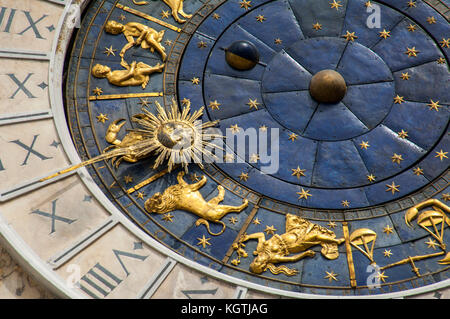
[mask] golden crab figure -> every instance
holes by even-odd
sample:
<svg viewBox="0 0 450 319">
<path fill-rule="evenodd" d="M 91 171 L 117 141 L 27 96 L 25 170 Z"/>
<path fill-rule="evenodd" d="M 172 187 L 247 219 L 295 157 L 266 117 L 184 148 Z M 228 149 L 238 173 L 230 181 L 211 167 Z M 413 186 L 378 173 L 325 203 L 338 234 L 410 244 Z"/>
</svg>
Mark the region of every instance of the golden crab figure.
<svg viewBox="0 0 450 319">
<path fill-rule="evenodd" d="M 154 170 L 167 160 L 168 172 L 172 170 L 174 166 L 180 164 L 187 173 L 189 163 L 193 162 L 203 168 L 202 162 L 205 158 L 218 159 L 211 149 L 223 149 L 211 141 L 223 138 L 221 134 L 209 132 L 209 129 L 217 125 L 219 121 L 202 122 L 199 118 L 203 115 L 204 107 L 190 113 L 190 103 L 186 104 L 180 113 L 176 101 L 172 98 L 172 103 L 168 111 L 155 101 L 157 111 L 156 115 L 142 107 L 143 113 L 132 116 L 131 120 L 138 124 L 139 128 L 129 130 L 121 141 L 116 137 L 125 123 L 123 119 L 113 121 L 108 128 L 105 138 L 112 145 L 105 148 L 102 154 L 58 172 L 40 180 L 44 181 L 94 163 L 104 160 L 112 159 L 112 163 L 117 169 L 122 161 L 134 163 L 153 154 L 156 158 L 153 166 Z"/>
</svg>

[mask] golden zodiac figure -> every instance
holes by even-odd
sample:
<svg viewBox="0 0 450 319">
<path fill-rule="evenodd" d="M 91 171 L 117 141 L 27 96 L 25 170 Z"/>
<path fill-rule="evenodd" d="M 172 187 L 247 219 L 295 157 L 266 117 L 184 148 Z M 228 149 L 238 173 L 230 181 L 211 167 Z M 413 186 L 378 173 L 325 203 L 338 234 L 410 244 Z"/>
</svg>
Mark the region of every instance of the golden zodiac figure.
<svg viewBox="0 0 450 319">
<path fill-rule="evenodd" d="M 273 264 L 284 262 L 295 262 L 306 257 L 313 257 L 315 252 L 307 249 L 318 244 L 322 246 L 321 254 L 328 259 L 335 259 L 339 256 L 338 245 L 344 242 L 345 238 L 337 239 L 334 232 L 314 223 L 308 221 L 295 215 L 286 214 L 286 232 L 280 235 L 276 234 L 266 241 L 264 232 L 254 233 L 249 235 L 244 234 L 238 242 L 232 246 L 236 250 L 239 257 L 231 262 L 235 265 L 240 264 L 240 257 L 248 257 L 247 253 L 243 250 L 244 242 L 250 239 L 258 239 L 257 249 L 252 253 L 257 256 L 250 265 L 250 271 L 254 273 L 259 274 L 267 270 L 275 274 L 283 273 L 289 276 L 295 275 L 299 271 L 283 266 L 276 266 Z M 288 256 L 295 253 L 297 255 Z"/>
<path fill-rule="evenodd" d="M 105 138 L 108 143 L 113 144 L 102 150 L 104 154 L 112 149 L 125 148 L 133 145 L 143 140 L 144 136 L 141 132 L 137 131 L 132 131 L 126 134 L 122 140 L 118 140 L 117 136 L 122 127 L 126 123 L 124 119 L 120 119 L 113 121 L 109 126 Z M 114 164 L 117 169 L 123 159 L 127 162 L 134 163 L 141 159 L 136 152 L 131 151 L 126 154 L 120 157 L 113 157 L 111 163 L 113 166 Z M 144 114 L 137 114 L 132 117 L 132 119 L 143 118 Z"/>
<path fill-rule="evenodd" d="M 132 62 L 130 66 L 127 62 L 122 59 L 121 64 L 126 70 L 116 70 L 112 71 L 111 68 L 105 65 L 97 64 L 92 68 L 92 75 L 98 78 L 106 78 L 112 84 L 118 86 L 141 86 L 144 90 L 150 79 L 150 74 L 157 72 L 162 72 L 165 64 L 158 64 L 153 67 L 146 64 L 142 62 Z"/>
<path fill-rule="evenodd" d="M 225 190 L 220 184 L 217 188 L 219 195 L 206 202 L 199 190 L 208 181 L 204 175 L 199 182 L 193 184 L 189 184 L 184 181 L 183 177 L 186 172 L 180 171 L 177 176 L 178 184 L 168 187 L 163 194 L 159 192 L 155 194 L 145 202 L 145 208 L 148 212 L 162 214 L 176 210 L 184 210 L 192 213 L 200 217 L 195 224 L 197 226 L 204 224 L 210 234 L 216 236 L 222 234 L 227 226 L 221 220 L 227 213 L 239 213 L 245 209 L 248 205 L 248 200 L 244 198 L 241 206 L 218 205 L 224 200 Z M 222 225 L 222 230 L 218 233 L 212 233 L 209 226 L 209 222 L 218 223 Z"/>
<path fill-rule="evenodd" d="M 131 22 L 124 25 L 114 20 L 111 20 L 106 23 L 105 28 L 106 32 L 116 35 L 122 33 L 123 33 L 125 37 L 128 42 L 122 49 L 120 53 L 120 57 L 124 57 L 126 51 L 135 45 L 140 45 L 144 49 L 149 49 L 152 53 L 156 50 L 161 56 L 163 61 L 165 61 L 167 56 L 164 48 L 161 44 L 165 32 L 166 31 L 162 30 L 158 32 L 155 30 L 147 26 L 140 23 L 135 22 Z M 134 37 L 138 37 L 135 41 Z"/>
<path fill-rule="evenodd" d="M 414 206 L 407 210 L 405 217 L 405 223 L 411 228 L 411 221 L 417 218 L 418 225 L 428 232 L 432 237 L 436 239 L 439 243 L 440 248 L 444 251 L 446 250 L 446 245 L 444 242 L 444 227 L 446 223 L 450 227 L 450 218 L 445 214 L 450 212 L 450 207 L 436 199 L 429 199 Z M 450 252 L 448 252 L 444 258 L 438 261 L 441 264 L 450 264 Z M 419 215 L 419 210 L 432 206 L 433 210 L 430 210 L 423 212 Z"/>
<path fill-rule="evenodd" d="M 188 19 L 192 17 L 192 15 L 190 14 L 186 14 L 183 9 L 184 0 L 163 0 L 164 3 L 168 5 L 171 9 L 173 18 L 179 23 L 184 23 L 186 20 L 181 19 L 179 16 L 180 15 Z M 132 0 L 134 4 L 139 5 L 144 5 L 148 3 L 147 1 L 140 1 Z"/>
</svg>

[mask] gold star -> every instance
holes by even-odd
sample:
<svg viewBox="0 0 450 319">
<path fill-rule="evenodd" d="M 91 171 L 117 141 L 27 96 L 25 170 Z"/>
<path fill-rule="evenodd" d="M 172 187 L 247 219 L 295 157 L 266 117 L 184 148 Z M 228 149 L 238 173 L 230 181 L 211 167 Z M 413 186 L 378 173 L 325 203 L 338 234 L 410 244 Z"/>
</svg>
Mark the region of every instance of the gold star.
<svg viewBox="0 0 450 319">
<path fill-rule="evenodd" d="M 431 238 L 426 242 L 424 243 L 428 245 L 428 248 L 433 248 L 435 251 L 436 247 L 436 246 L 440 245 L 432 239 Z"/>
<path fill-rule="evenodd" d="M 249 177 L 248 174 L 248 173 L 241 172 L 241 174 L 237 177 L 239 177 L 241 181 L 247 181 Z"/>
<path fill-rule="evenodd" d="M 409 56 L 407 57 L 417 57 L 417 54 L 421 51 L 416 50 L 415 47 L 409 48 L 407 46 L 407 51 L 405 52 L 403 52 Z"/>
<path fill-rule="evenodd" d="M 399 187 L 401 186 L 399 185 L 395 185 L 395 184 L 394 180 L 391 185 L 387 184 L 385 185 L 389 188 L 386 189 L 386 192 L 391 191 L 394 196 L 395 192 L 399 192 L 398 186 Z"/>
<path fill-rule="evenodd" d="M 181 102 L 183 106 L 190 105 L 190 99 L 186 98 L 183 98 L 183 100 Z"/>
<path fill-rule="evenodd" d="M 251 222 L 256 225 L 260 225 L 261 223 L 261 221 L 257 218 L 256 218 Z"/>
<path fill-rule="evenodd" d="M 125 176 L 124 177 L 124 182 L 127 184 L 133 182 L 133 177 L 129 175 Z"/>
<path fill-rule="evenodd" d="M 394 103 L 396 104 L 400 104 L 404 102 L 404 97 L 402 96 L 396 95 L 398 96 L 394 97 Z"/>
<path fill-rule="evenodd" d="M 328 224 L 327 224 L 329 227 L 334 229 L 336 227 L 336 223 L 330 220 Z"/>
<path fill-rule="evenodd" d="M 328 3 L 331 5 L 331 8 L 336 8 L 334 9 L 339 10 L 339 7 L 342 7 L 341 1 L 332 0 L 334 1 L 332 3 Z"/>
<path fill-rule="evenodd" d="M 369 182 L 371 182 L 375 181 L 376 177 L 372 174 L 368 175 L 367 176 L 367 180 L 368 178 Z"/>
<path fill-rule="evenodd" d="M 296 140 L 298 137 L 298 135 L 294 133 L 293 133 L 289 135 L 289 139 L 292 141 Z"/>
<path fill-rule="evenodd" d="M 318 22 L 317 21 L 314 25 L 313 23 L 313 29 L 317 30 L 321 30 L 322 29 L 322 25 Z"/>
<path fill-rule="evenodd" d="M 386 250 L 385 248 L 384 252 L 384 256 L 390 258 L 392 254 L 391 250 Z"/>
<path fill-rule="evenodd" d="M 408 2 L 408 7 L 416 7 L 416 2 L 411 0 Z"/>
<path fill-rule="evenodd" d="M 263 16 L 265 15 L 258 15 L 256 18 L 256 20 L 262 23 L 262 22 L 266 20 L 267 19 Z"/>
<path fill-rule="evenodd" d="M 445 58 L 441 57 L 437 60 L 438 65 L 439 64 L 444 64 L 446 62 Z"/>
<path fill-rule="evenodd" d="M 173 220 L 172 220 L 174 216 L 169 213 L 166 214 L 162 216 L 164 217 L 162 219 L 165 221 L 169 222 L 173 222 Z"/>
<path fill-rule="evenodd" d="M 120 21 L 124 21 L 126 18 L 122 13 L 118 18 Z"/>
<path fill-rule="evenodd" d="M 403 128 L 401 131 L 397 133 L 399 138 L 400 138 L 404 139 L 408 137 L 408 132 L 403 130 Z"/>
<path fill-rule="evenodd" d="M 106 123 L 104 122 L 109 120 L 106 114 L 100 113 L 101 114 L 96 117 L 97 118 L 97 122 Z"/>
<path fill-rule="evenodd" d="M 349 207 L 350 203 L 348 200 L 345 200 L 341 202 L 342 206 L 345 207 Z"/>
<path fill-rule="evenodd" d="M 431 16 L 427 18 L 427 22 L 430 24 L 435 24 L 436 22 L 436 20 L 434 16 Z"/>
<path fill-rule="evenodd" d="M 241 1 L 240 2 L 240 7 L 246 9 L 244 10 L 248 10 L 249 7 L 251 7 L 251 1 L 243 0 Z"/>
<path fill-rule="evenodd" d="M 280 38 L 276 38 L 274 41 L 274 43 L 278 45 L 282 44 L 282 40 Z"/>
<path fill-rule="evenodd" d="M 304 171 L 305 173 L 306 169 L 300 169 L 300 168 L 298 165 L 296 169 L 291 169 L 292 171 L 292 176 L 296 176 L 299 180 L 301 176 L 305 176 Z"/>
<path fill-rule="evenodd" d="M 241 130 L 240 129 L 237 124 L 233 124 L 235 125 L 231 125 L 230 128 L 232 133 L 237 133 Z"/>
<path fill-rule="evenodd" d="M 444 152 L 441 148 L 440 152 L 436 152 L 437 155 L 435 156 L 436 158 L 438 157 L 440 158 L 440 162 L 441 160 L 442 162 L 443 158 L 449 158 L 445 155 L 449 153 L 448 152 Z"/>
<path fill-rule="evenodd" d="M 193 182 L 198 182 L 200 179 L 200 177 L 195 173 L 191 174 L 190 175 L 190 180 Z"/>
<path fill-rule="evenodd" d="M 171 46 L 173 42 L 171 41 L 173 40 L 166 39 L 168 40 L 164 40 L 166 41 L 164 42 L 167 46 Z"/>
<path fill-rule="evenodd" d="M 211 243 L 209 243 L 209 240 L 212 238 L 205 238 L 205 236 L 204 234 L 202 238 L 196 238 L 200 241 L 196 244 L 198 245 L 202 245 L 203 248 L 206 248 L 206 245 L 211 245 Z"/>
<path fill-rule="evenodd" d="M 106 55 L 109 56 L 112 54 L 114 57 L 115 55 L 115 53 L 114 52 L 118 50 L 112 48 L 112 45 L 108 48 L 105 47 L 105 49 L 104 54 L 108 54 Z"/>
<path fill-rule="evenodd" d="M 195 77 L 194 76 L 191 80 L 192 84 L 197 85 L 198 85 L 200 81 L 199 78 Z"/>
<path fill-rule="evenodd" d="M 388 225 L 384 227 L 383 232 L 387 234 L 393 233 L 393 228 Z"/>
<path fill-rule="evenodd" d="M 445 201 L 449 201 L 450 199 L 450 193 L 445 193 L 443 194 L 442 195 L 442 199 Z"/>
<path fill-rule="evenodd" d="M 368 142 L 369 141 L 363 141 L 359 144 L 361 148 L 362 149 L 366 149 L 370 146 Z"/>
<path fill-rule="evenodd" d="M 138 98 L 141 100 L 137 103 L 143 107 L 147 107 L 153 102 L 148 101 L 148 98 L 142 99 L 143 98 Z"/>
<path fill-rule="evenodd" d="M 219 106 L 222 105 L 216 101 L 218 100 L 213 100 L 215 101 L 210 101 L 209 106 L 212 110 L 217 109 L 215 110 L 219 110 Z"/>
<path fill-rule="evenodd" d="M 261 104 L 258 101 L 257 103 L 257 99 L 251 100 L 253 99 L 249 99 L 249 102 L 246 104 L 249 105 L 250 109 L 255 108 L 257 110 L 259 105 Z"/>
<path fill-rule="evenodd" d="M 102 94 L 103 92 L 101 88 L 97 87 L 96 88 L 92 90 L 94 94 L 98 95 L 98 96 Z"/>
<path fill-rule="evenodd" d="M 384 28 L 383 31 L 378 32 L 380 33 L 380 37 L 385 38 L 383 39 L 387 39 L 387 37 L 390 37 L 390 31 L 386 31 Z"/>
<path fill-rule="evenodd" d="M 201 41 L 197 43 L 198 48 L 205 48 L 207 47 L 207 43 L 205 41 Z"/>
<path fill-rule="evenodd" d="M 217 19 L 216 20 L 220 19 L 220 15 L 217 13 L 215 13 L 212 15 L 213 19 Z"/>
<path fill-rule="evenodd" d="M 233 216 L 229 218 L 229 222 L 234 225 L 239 220 L 235 217 Z"/>
<path fill-rule="evenodd" d="M 384 276 L 384 272 L 380 273 L 382 272 L 378 272 L 376 276 L 377 279 L 383 282 L 385 282 L 385 279 L 389 277 L 385 275 Z"/>
<path fill-rule="evenodd" d="M 267 235 L 272 234 L 272 235 L 274 234 L 276 230 L 274 226 L 273 225 L 271 226 L 267 226 L 266 224 L 266 229 L 263 231 L 266 232 Z"/>
<path fill-rule="evenodd" d="M 413 169 L 413 173 L 417 176 L 423 175 L 423 169 L 419 167 L 417 167 Z"/>
<path fill-rule="evenodd" d="M 170 14 L 169 15 L 169 11 L 166 11 L 162 10 L 160 14 L 163 19 L 165 18 L 169 18 Z"/>
<path fill-rule="evenodd" d="M 409 32 L 414 32 L 415 31 L 417 26 L 415 25 L 409 24 L 409 26 L 407 28 Z"/>
<path fill-rule="evenodd" d="M 143 192 L 139 192 L 136 194 L 136 198 L 139 199 L 145 200 L 144 199 L 145 194 Z"/>
<path fill-rule="evenodd" d="M 400 164 L 403 159 L 401 154 L 398 154 L 394 153 L 394 154 L 391 158 L 393 163 L 395 163 Z"/>
<path fill-rule="evenodd" d="M 445 48 L 449 48 L 450 46 L 450 38 L 446 38 L 448 39 L 443 38 L 441 42 L 440 41 L 441 47 Z"/>
<path fill-rule="evenodd" d="M 329 279 L 329 282 L 332 282 L 332 280 L 337 281 L 338 281 L 336 277 L 338 275 L 336 274 L 332 271 L 330 272 L 326 271 L 326 273 L 327 275 L 323 278 L 328 279 Z"/>
<path fill-rule="evenodd" d="M 429 108 L 430 110 L 434 110 L 439 111 L 439 108 L 442 107 L 442 106 L 438 104 L 440 102 L 438 101 L 435 102 L 431 99 L 429 104 L 426 105 L 430 107 Z"/>
<path fill-rule="evenodd" d="M 347 38 L 346 39 L 346 41 L 354 41 L 354 39 L 358 38 L 355 34 L 355 32 L 352 32 L 346 31 L 346 34 L 341 37 Z"/>
<path fill-rule="evenodd" d="M 263 131 L 263 132 L 267 131 L 267 126 L 263 125 L 259 127 L 259 130 Z"/>
<path fill-rule="evenodd" d="M 404 80 L 409 80 L 410 76 L 408 72 L 404 73 L 402 71 L 401 79 Z"/>
<path fill-rule="evenodd" d="M 309 196 L 313 196 L 308 192 L 310 192 L 309 190 L 305 190 L 302 188 L 301 192 L 297 192 L 297 196 L 298 194 L 299 196 L 298 200 L 302 199 L 306 199 L 307 201 L 308 197 Z"/>
<path fill-rule="evenodd" d="M 249 159 L 251 163 L 257 163 L 257 162 L 260 158 L 258 154 L 252 154 Z"/>
<path fill-rule="evenodd" d="M 371 7 L 372 5 L 371 1 L 367 1 L 366 3 L 365 1 L 365 6 L 367 7 Z"/>
</svg>

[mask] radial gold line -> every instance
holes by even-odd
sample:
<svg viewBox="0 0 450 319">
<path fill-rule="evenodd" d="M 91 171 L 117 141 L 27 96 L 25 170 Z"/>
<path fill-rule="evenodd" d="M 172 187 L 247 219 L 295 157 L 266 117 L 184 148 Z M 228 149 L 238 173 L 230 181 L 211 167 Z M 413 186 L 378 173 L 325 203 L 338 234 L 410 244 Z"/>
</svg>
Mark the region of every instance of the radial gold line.
<svg viewBox="0 0 450 319">
<path fill-rule="evenodd" d="M 349 235 L 348 226 L 347 222 L 343 222 L 343 233 L 345 241 L 345 245 L 347 254 L 347 259 L 349 270 L 349 272 L 351 287 L 354 288 L 357 286 L 356 282 L 355 269 L 353 259 L 352 251 L 350 243 Z"/>
<path fill-rule="evenodd" d="M 247 219 L 244 223 L 232 244 L 228 250 L 225 256 L 222 261 L 223 263 L 227 263 L 233 252 L 233 244 L 237 242 L 241 237 L 247 229 L 250 223 L 253 219 L 260 207 L 259 206 L 260 203 L 262 198 L 259 198 L 258 203 L 254 206 Z"/>
<path fill-rule="evenodd" d="M 154 22 L 170 29 L 177 32 L 181 32 L 181 29 L 177 27 L 163 21 L 144 13 L 134 9 L 128 7 L 121 4 L 116 4 L 116 7 L 125 11 L 141 17 L 150 21 Z"/>
<path fill-rule="evenodd" d="M 139 93 L 119 94 L 104 95 L 94 96 L 89 96 L 89 101 L 101 100 L 118 99 L 130 98 L 151 97 L 156 97 L 163 96 L 163 92 L 149 92 L 145 93 Z"/>
<path fill-rule="evenodd" d="M 149 184 L 163 176 L 167 174 L 168 173 L 168 169 L 167 168 L 154 175 L 138 184 L 133 187 L 128 189 L 127 192 L 128 194 L 132 194 L 132 193 Z"/>
</svg>

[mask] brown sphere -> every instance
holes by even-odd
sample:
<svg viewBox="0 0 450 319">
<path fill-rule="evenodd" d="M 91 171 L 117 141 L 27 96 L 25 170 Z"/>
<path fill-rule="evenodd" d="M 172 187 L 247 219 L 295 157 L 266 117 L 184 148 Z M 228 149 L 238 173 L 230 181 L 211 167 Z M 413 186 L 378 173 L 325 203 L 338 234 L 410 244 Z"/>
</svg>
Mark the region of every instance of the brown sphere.
<svg viewBox="0 0 450 319">
<path fill-rule="evenodd" d="M 346 93 L 347 87 L 344 78 L 337 72 L 333 70 L 322 70 L 314 75 L 311 80 L 309 90 L 312 97 L 317 101 L 323 103 L 336 103 L 342 100 Z"/>
</svg>

